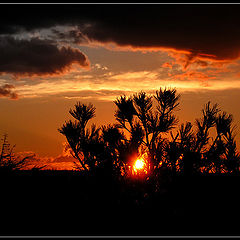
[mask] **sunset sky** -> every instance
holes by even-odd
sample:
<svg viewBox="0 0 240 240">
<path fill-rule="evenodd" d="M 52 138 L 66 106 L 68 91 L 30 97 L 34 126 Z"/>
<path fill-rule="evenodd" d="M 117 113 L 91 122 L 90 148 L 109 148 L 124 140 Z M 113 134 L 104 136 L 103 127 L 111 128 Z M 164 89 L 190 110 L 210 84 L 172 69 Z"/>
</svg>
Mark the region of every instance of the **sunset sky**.
<svg viewBox="0 0 240 240">
<path fill-rule="evenodd" d="M 69 110 L 78 101 L 95 104 L 96 110 L 96 117 L 91 121 L 99 125 L 115 122 L 114 116 L 115 106 L 113 102 L 117 97 L 123 94 L 129 95 L 142 90 L 152 94 L 161 87 L 176 87 L 181 96 L 180 109 L 177 114 L 181 123 L 187 121 L 194 122 L 195 118 L 200 117 L 203 105 L 209 101 L 213 103 L 218 103 L 222 110 L 233 114 L 236 126 L 238 150 L 240 146 L 240 30 L 240 5 L 212 4 L 130 4 L 63 4 L 44 5 L 35 4 L 1 5 L 1 11 L 9 14 L 0 14 L 0 107 L 1 111 L 0 126 L 0 135 L 7 133 L 11 144 L 16 144 L 16 152 L 34 152 L 39 160 L 63 164 L 65 160 L 63 152 L 64 138 L 57 130 L 66 120 L 70 119 Z"/>
</svg>

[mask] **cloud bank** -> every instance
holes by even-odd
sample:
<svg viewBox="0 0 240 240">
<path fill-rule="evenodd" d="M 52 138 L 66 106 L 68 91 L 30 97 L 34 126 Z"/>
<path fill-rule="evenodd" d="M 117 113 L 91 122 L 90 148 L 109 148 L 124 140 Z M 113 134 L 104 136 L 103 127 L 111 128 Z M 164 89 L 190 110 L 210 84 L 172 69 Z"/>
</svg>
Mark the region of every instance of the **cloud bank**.
<svg viewBox="0 0 240 240">
<path fill-rule="evenodd" d="M 80 50 L 70 47 L 59 47 L 53 42 L 49 40 L 41 40 L 37 38 L 33 38 L 29 40 L 24 40 L 16 39 L 12 37 L 0 37 L 0 73 L 2 74 L 6 73 L 11 74 L 17 76 L 50 75 L 63 73 L 69 70 L 74 63 L 84 68 L 89 67 L 89 62 L 87 58 Z"/>
<path fill-rule="evenodd" d="M 132 4 L 124 5 L 112 4 L 96 5 L 98 4 L 84 5 L 39 5 L 35 6 L 31 5 L 18 6 L 17 12 L 6 17 L 0 16 L 0 34 L 12 34 L 23 31 L 31 31 L 63 25 L 78 26 L 79 32 L 73 31 L 68 34 L 62 35 L 58 32 L 58 36 L 72 38 L 75 43 L 82 41 L 85 37 L 91 41 L 97 41 L 101 43 L 107 43 L 111 42 L 115 43 L 119 46 L 130 46 L 134 48 L 151 49 L 167 48 L 171 49 L 182 50 L 198 56 L 219 60 L 234 59 L 239 58 L 240 52 L 240 34 L 239 30 L 240 20 L 239 15 L 240 5 L 214 4 L 160 4 L 152 5 Z M 7 5 L 2 7 L 2 11 L 11 10 L 12 13 L 12 6 Z"/>
</svg>

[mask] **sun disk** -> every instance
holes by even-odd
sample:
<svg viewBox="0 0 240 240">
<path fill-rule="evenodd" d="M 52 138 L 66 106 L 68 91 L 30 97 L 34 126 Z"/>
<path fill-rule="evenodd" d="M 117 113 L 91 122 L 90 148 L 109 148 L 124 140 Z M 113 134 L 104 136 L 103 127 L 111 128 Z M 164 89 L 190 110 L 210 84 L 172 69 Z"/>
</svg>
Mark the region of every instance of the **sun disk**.
<svg viewBox="0 0 240 240">
<path fill-rule="evenodd" d="M 134 165 L 134 169 L 136 170 L 140 170 L 144 168 L 145 163 L 143 159 L 137 159 Z"/>
</svg>

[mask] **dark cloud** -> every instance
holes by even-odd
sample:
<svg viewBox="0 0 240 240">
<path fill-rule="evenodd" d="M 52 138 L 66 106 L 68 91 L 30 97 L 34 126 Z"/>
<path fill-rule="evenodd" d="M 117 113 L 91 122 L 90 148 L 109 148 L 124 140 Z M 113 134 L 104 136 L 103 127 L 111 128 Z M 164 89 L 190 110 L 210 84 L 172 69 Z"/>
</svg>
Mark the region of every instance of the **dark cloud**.
<svg viewBox="0 0 240 240">
<path fill-rule="evenodd" d="M 74 62 L 82 67 L 88 67 L 89 63 L 86 56 L 80 51 L 76 49 L 69 47 L 63 47 L 59 48 L 53 41 L 45 40 L 41 40 L 37 38 L 33 38 L 29 40 L 22 40 L 16 39 L 12 37 L 0 37 L 0 73 L 9 73 L 17 76 L 22 75 L 26 75 L 30 76 L 34 75 L 38 75 L 57 74 L 62 73 L 70 68 Z"/>
<path fill-rule="evenodd" d="M 142 7 L 138 6 L 130 15 L 127 10 L 127 15 L 123 10 L 121 18 L 118 14 L 119 19 L 115 17 L 111 18 L 106 18 L 98 21 L 94 21 L 81 31 L 87 35 L 90 40 L 96 40 L 102 42 L 114 42 L 121 46 L 131 46 L 137 48 L 174 48 L 178 50 L 184 50 L 193 53 L 189 56 L 198 56 L 207 57 L 219 60 L 226 59 L 234 59 L 239 57 L 240 49 L 240 35 L 239 28 L 240 20 L 236 11 L 240 11 L 240 6 L 208 5 L 179 5 L 171 7 L 167 6 L 158 5 L 154 6 Z"/>
<path fill-rule="evenodd" d="M 240 9 L 240 5 L 229 4 L 148 4 L 120 4 L 105 4 L 99 5 L 95 4 L 61 5 L 5 5 L 1 6 L 1 11 L 6 11 L 11 9 L 9 16 L 0 16 L 0 33 L 5 34 L 13 33 L 24 29 L 28 31 L 60 25 L 78 25 L 82 33 L 91 40 L 95 40 L 103 43 L 110 42 L 114 42 L 121 46 L 131 46 L 141 48 L 174 48 L 178 50 L 186 50 L 192 53 L 219 60 L 226 59 L 234 59 L 239 57 L 240 49 L 240 33 L 239 29 L 240 21 L 239 15 Z"/>
<path fill-rule="evenodd" d="M 71 30 L 64 32 L 58 31 L 60 30 L 52 29 L 52 33 L 54 34 L 57 39 L 63 42 L 72 43 L 77 44 L 88 43 L 88 39 L 82 34 L 80 30 L 76 29 L 77 30 Z"/>
<path fill-rule="evenodd" d="M 14 100 L 18 99 L 18 94 L 12 90 L 15 88 L 14 86 L 9 84 L 4 84 L 6 85 L 0 86 L 0 98 L 3 97 L 9 97 L 10 99 L 14 99 Z"/>
</svg>

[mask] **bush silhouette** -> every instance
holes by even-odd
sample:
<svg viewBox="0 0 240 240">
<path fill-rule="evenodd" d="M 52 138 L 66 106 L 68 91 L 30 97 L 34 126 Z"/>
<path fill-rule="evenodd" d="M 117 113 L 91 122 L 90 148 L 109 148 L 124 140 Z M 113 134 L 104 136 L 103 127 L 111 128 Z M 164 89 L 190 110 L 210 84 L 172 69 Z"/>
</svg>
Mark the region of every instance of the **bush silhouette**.
<svg viewBox="0 0 240 240">
<path fill-rule="evenodd" d="M 117 108 L 115 114 L 117 124 L 111 124 L 97 128 L 93 123 L 89 129 L 86 124 L 95 116 L 95 108 L 92 104 L 86 105 L 79 102 L 69 112 L 75 119 L 75 121 L 70 120 L 66 122 L 59 130 L 66 138 L 72 151 L 72 155 L 78 160 L 83 170 L 92 172 L 101 167 L 107 166 L 111 169 L 111 173 L 120 176 L 126 175 L 132 170 L 133 160 L 147 152 L 147 159 L 148 169 L 150 177 L 154 177 L 158 174 L 159 170 L 168 168 L 172 175 L 181 174 L 188 176 L 195 174 L 207 174 L 212 173 L 221 174 L 225 173 L 232 174 L 238 174 L 239 170 L 239 155 L 236 148 L 235 136 L 232 115 L 220 110 L 217 104 L 212 105 L 210 101 L 204 106 L 201 112 L 202 116 L 195 121 L 195 126 L 189 122 L 177 126 L 178 120 L 174 112 L 178 109 L 180 96 L 175 89 L 164 89 L 160 88 L 154 95 L 150 95 L 143 91 L 135 94 L 128 97 L 124 95 L 117 98 L 114 102 Z"/>
<path fill-rule="evenodd" d="M 8 135 L 6 134 L 4 134 L 2 139 L 2 144 L 0 150 L 0 171 L 3 172 L 10 172 L 14 170 L 21 170 L 28 164 L 28 160 L 33 156 L 27 156 L 22 158 L 18 157 L 15 156 L 14 151 L 15 145 L 13 146 L 10 145 L 8 141 Z"/>
</svg>

